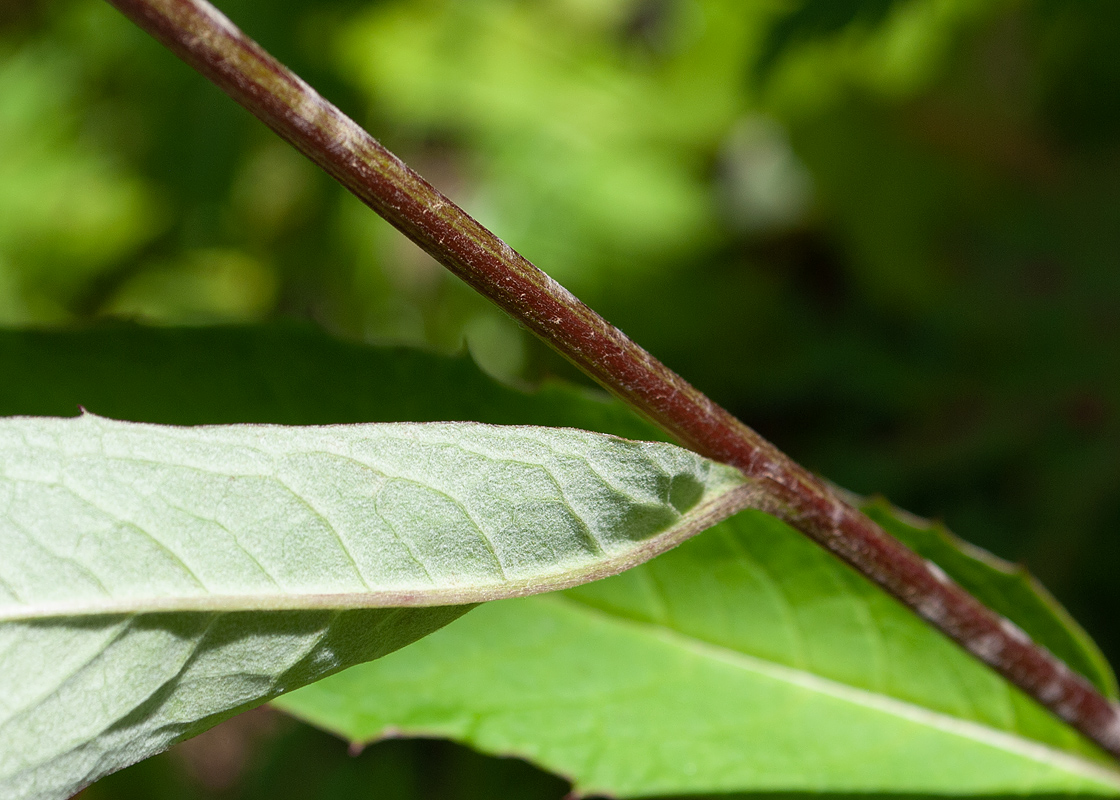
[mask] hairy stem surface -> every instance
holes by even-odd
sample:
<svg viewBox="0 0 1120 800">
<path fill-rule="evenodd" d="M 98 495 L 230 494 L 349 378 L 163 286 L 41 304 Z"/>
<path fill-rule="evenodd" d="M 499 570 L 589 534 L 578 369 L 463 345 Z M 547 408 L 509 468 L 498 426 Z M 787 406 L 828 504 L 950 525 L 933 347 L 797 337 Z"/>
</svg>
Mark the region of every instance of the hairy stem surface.
<svg viewBox="0 0 1120 800">
<path fill-rule="evenodd" d="M 1068 723 L 1120 759 L 1120 709 L 1006 619 L 989 610 L 929 562 L 904 547 L 819 480 L 649 354 L 431 186 L 361 128 L 248 37 L 205 0 L 107 0 L 244 106 L 455 274 L 484 294 L 605 387 L 687 446 L 704 455 L 737 466 L 766 492 L 763 507 L 844 560 Z"/>
</svg>

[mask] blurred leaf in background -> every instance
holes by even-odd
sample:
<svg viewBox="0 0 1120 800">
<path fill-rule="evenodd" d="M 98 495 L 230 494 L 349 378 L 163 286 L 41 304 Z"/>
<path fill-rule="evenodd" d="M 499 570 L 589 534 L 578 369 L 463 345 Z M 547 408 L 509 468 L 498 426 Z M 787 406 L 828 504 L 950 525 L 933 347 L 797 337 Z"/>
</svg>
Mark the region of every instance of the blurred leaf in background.
<svg viewBox="0 0 1120 800">
<path fill-rule="evenodd" d="M 1120 654 L 1120 589 L 1114 577 L 1120 554 L 1120 162 L 1120 11 L 1114 3 L 992 0 L 517 0 L 223 0 L 223 11 L 456 200 L 668 363 L 806 465 L 856 492 L 881 494 L 1036 572 L 1116 662 Z M 469 350 L 486 369 L 508 381 L 529 382 L 572 371 L 99 0 L 12 0 L 0 8 L 0 325 L 62 324 L 118 314 L 169 325 L 304 317 L 351 338 Z"/>
</svg>

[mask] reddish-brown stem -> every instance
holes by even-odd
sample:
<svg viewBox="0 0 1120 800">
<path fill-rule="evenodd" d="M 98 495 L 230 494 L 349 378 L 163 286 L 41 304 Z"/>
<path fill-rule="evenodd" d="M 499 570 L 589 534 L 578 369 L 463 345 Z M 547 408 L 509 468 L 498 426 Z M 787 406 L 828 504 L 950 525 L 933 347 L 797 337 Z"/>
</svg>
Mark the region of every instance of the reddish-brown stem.
<svg viewBox="0 0 1120 800">
<path fill-rule="evenodd" d="M 109 0 L 112 4 L 271 127 L 459 277 L 484 294 L 604 386 L 694 451 L 738 467 L 766 491 L 767 509 L 841 558 L 1106 750 L 1120 759 L 1120 710 L 1089 683 L 1007 621 L 981 604 L 934 566 L 899 543 L 813 476 L 646 352 L 450 201 L 244 34 L 204 0 Z"/>
</svg>

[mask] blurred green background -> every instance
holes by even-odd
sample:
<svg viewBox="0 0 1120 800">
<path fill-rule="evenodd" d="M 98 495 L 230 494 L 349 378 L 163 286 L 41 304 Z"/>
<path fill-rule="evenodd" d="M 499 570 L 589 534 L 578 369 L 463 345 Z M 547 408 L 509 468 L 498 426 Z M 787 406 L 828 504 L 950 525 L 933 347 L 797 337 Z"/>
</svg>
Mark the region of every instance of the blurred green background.
<svg viewBox="0 0 1120 800">
<path fill-rule="evenodd" d="M 1120 658 L 1120 272 L 1120 5 L 1106 0 L 1014 2 L 1003 0 L 222 0 L 223 11 L 455 200 L 657 355 L 807 466 L 853 491 L 886 497 L 1034 570 L 1118 663 Z M 192 325 L 301 317 L 349 338 L 470 352 L 491 374 L 520 385 L 574 372 L 100 0 L 0 1 L 0 326 L 70 325 L 110 316 Z M 443 742 L 388 742 L 352 758 L 340 742 L 264 712 L 96 785 L 87 797 L 561 797 L 567 785 L 517 762 L 484 758 Z"/>
</svg>

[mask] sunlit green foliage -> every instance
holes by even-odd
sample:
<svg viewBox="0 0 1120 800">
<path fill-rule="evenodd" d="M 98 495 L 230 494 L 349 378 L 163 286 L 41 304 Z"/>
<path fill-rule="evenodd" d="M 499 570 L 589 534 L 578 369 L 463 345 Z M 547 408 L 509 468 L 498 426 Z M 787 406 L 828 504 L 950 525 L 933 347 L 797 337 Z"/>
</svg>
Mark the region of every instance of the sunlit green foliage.
<svg viewBox="0 0 1120 800">
<path fill-rule="evenodd" d="M 738 0 L 384 0 L 224 0 L 223 10 L 440 187 L 646 346 L 803 462 L 843 485 L 946 520 L 954 530 L 1036 570 L 1114 658 L 1120 653 L 1117 528 L 1120 524 L 1120 232 L 1120 60 L 1120 12 L 1108 1 L 1021 3 L 1008 0 L 863 0 L 745 3 Z M 442 271 L 250 118 L 98 0 L 15 0 L 0 7 L 0 325 L 55 324 L 117 314 L 170 324 L 309 317 L 349 336 L 456 349 L 465 341 L 485 368 L 510 380 L 532 380 L 569 369 Z"/>
</svg>

